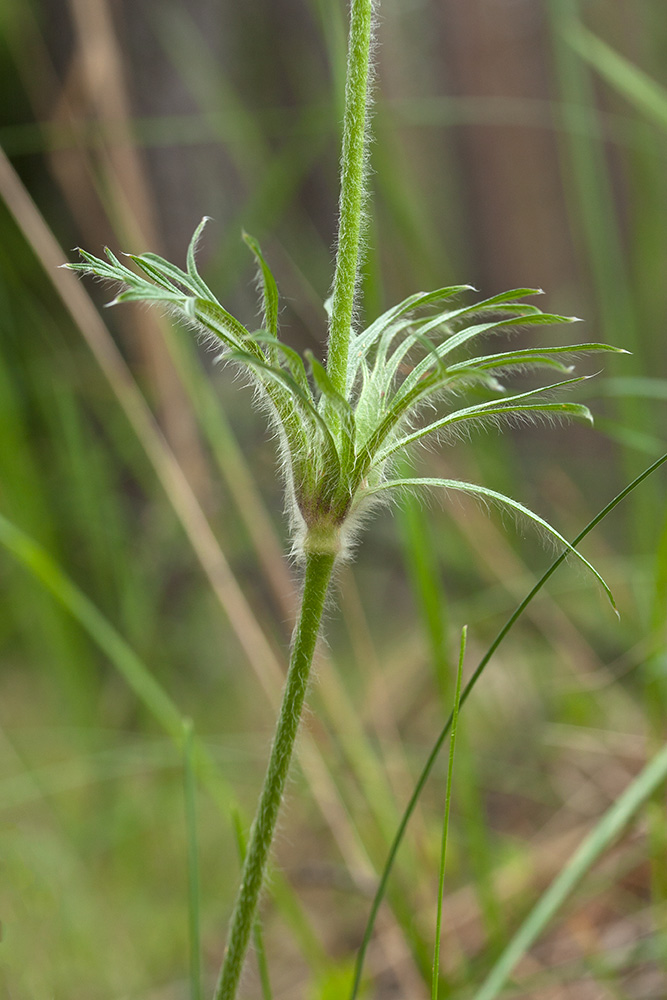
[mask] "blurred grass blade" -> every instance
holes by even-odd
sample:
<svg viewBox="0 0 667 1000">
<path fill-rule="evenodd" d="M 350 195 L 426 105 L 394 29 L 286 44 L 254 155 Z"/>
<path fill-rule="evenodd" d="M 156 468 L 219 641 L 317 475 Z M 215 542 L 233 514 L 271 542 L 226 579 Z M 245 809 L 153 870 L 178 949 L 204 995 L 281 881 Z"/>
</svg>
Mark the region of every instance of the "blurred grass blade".
<svg viewBox="0 0 667 1000">
<path fill-rule="evenodd" d="M 450 716 L 434 743 L 403 814 L 383 870 L 370 910 L 362 941 L 358 951 L 350 1000 L 354 1000 L 358 996 L 366 953 L 370 942 L 378 912 L 387 890 L 390 875 L 409 822 L 452 724 L 452 716 Z M 465 703 L 488 664 L 500 645 L 539 592 L 568 556 L 569 548 L 554 561 L 510 616 L 493 641 L 464 688 L 460 701 L 461 706 Z M 654 462 L 632 481 L 603 508 L 599 512 L 569 544 L 575 548 L 600 522 L 643 482 L 667 462 L 667 452 Z"/>
<path fill-rule="evenodd" d="M 67 271 L 60 267 L 65 255 L 14 169 L 0 148 L 0 192 L 17 224 L 94 355 L 136 434 L 184 530 L 220 604 L 270 703 L 277 705 L 283 677 L 280 662 L 230 568 L 224 553 L 180 465 L 158 429 L 156 422 L 129 369 L 83 286 Z M 328 779 L 328 767 L 315 743 L 306 732 L 302 741 L 311 751 L 302 758 L 302 766 L 322 813 L 330 823 L 352 871 L 369 868 L 368 859 L 343 810 L 336 814 L 335 822 L 321 785 Z M 285 883 L 276 897 L 307 951 L 321 965 L 320 947 L 289 886 Z M 197 765 L 202 767 L 201 778 L 226 808 L 233 797 L 220 793 L 217 767 L 197 739 Z M 176 725 L 180 734 L 181 721 L 179 713 Z"/>
<path fill-rule="evenodd" d="M 411 496 L 407 496 L 397 512 L 404 541 L 404 557 L 407 567 L 415 600 L 429 641 L 429 657 L 441 699 L 447 706 L 451 701 L 453 665 L 450 661 L 448 647 L 448 625 L 447 598 L 440 580 L 438 557 L 431 534 L 429 520 L 424 517 L 423 510 L 418 501 Z"/>
<path fill-rule="evenodd" d="M 461 691 L 461 684 L 467 637 L 467 626 L 463 626 L 461 636 L 452 719 L 446 787 L 445 806 L 443 821 L 438 889 L 436 925 L 432 984 L 432 1000 L 438 1000 L 439 990 L 439 966 L 445 867 L 449 825 L 454 758 L 456 742 Z"/>
<path fill-rule="evenodd" d="M 667 131 L 667 90 L 656 81 L 586 28 L 579 21 L 573 20 L 564 28 L 563 34 L 566 40 L 582 59 L 588 62 L 613 88 L 630 102 L 634 107 L 661 127 Z"/>
<path fill-rule="evenodd" d="M 81 283 L 61 267 L 64 253 L 12 166 L 0 148 L 0 192 L 24 236 L 94 355 L 136 434 L 189 540 L 206 576 L 269 700 L 275 705 L 282 680 L 282 670 L 273 650 L 237 582 L 186 475 L 164 438 L 129 368 Z"/>
<path fill-rule="evenodd" d="M 74 617 L 119 671 L 139 699 L 180 747 L 183 738 L 182 715 L 175 704 L 146 667 L 113 626 L 98 609 L 64 573 L 57 564 L 36 542 L 7 519 L 0 514 L 0 541 L 42 584 Z"/>
<path fill-rule="evenodd" d="M 580 248 L 580 262 L 583 270 L 589 270 L 597 305 L 599 320 L 606 341 L 626 346 L 635 355 L 628 360 L 628 369 L 635 375 L 655 364 L 642 320 L 641 300 L 650 294 L 646 283 L 637 278 L 637 273 L 643 273 L 646 265 L 630 258 L 631 249 L 624 235 L 602 127 L 581 129 L 581 112 L 599 122 L 598 104 L 590 65 L 571 44 L 572 34 L 579 31 L 583 6 L 578 0 L 548 0 L 544 8 L 551 25 L 555 82 L 559 99 L 555 109 L 557 125 L 562 126 L 563 179 L 569 204 L 570 226 L 575 245 Z M 633 429 L 646 428 L 651 422 L 650 410 L 641 399 L 620 398 L 618 404 L 618 421 Z M 650 523 L 650 513 L 658 499 L 650 489 L 642 492 L 640 502 L 645 508 L 626 530 L 633 532 L 635 544 L 643 548 L 650 543 L 645 536 L 646 525 Z M 629 479 L 633 457 L 627 451 L 622 455 L 624 478 Z M 652 155 L 644 158 L 641 185 L 646 184 L 647 168 L 653 170 Z M 665 187 L 661 173 L 658 185 Z M 662 271 L 656 283 L 662 284 Z"/>
<path fill-rule="evenodd" d="M 180 750 L 183 746 L 183 717 L 173 700 L 152 675 L 147 667 L 103 614 L 73 582 L 41 546 L 4 516 L 0 514 L 0 542 L 52 595 L 73 617 L 108 658 L 140 701 L 168 734 Z M 234 794 L 201 741 L 193 737 L 193 756 L 195 768 L 226 817 L 236 808 Z"/>
<path fill-rule="evenodd" d="M 607 812 L 580 846 L 528 916 L 503 952 L 480 989 L 474 995 L 474 1000 L 495 1000 L 519 960 L 536 940 L 568 896 L 603 852 L 623 829 L 643 804 L 667 777 L 667 746 L 665 746 L 652 759 Z"/>
<path fill-rule="evenodd" d="M 0 514 L 0 541 L 79 623 L 114 665 L 140 700 L 178 746 L 183 749 L 187 726 L 177 706 L 154 678 L 148 669 L 107 619 L 66 575 L 57 564 L 36 542 L 7 519 Z M 188 754 L 191 767 L 212 795 L 225 818 L 232 817 L 237 826 L 241 821 L 234 794 L 204 744 L 191 732 Z M 314 954 L 318 946 L 313 936 L 300 932 L 301 916 L 291 889 L 283 880 L 276 877 L 273 894 L 281 908 L 285 911 L 299 938 L 308 944 L 308 952 Z"/>
<path fill-rule="evenodd" d="M 187 718 L 183 723 L 183 749 L 185 813 L 187 844 L 189 938 L 190 950 L 190 988 L 191 1000 L 202 1000 L 200 912 L 200 886 L 196 807 L 196 782 L 193 764 L 193 722 Z"/>
<path fill-rule="evenodd" d="M 566 40 L 579 23 L 579 5 L 576 0 L 549 0 L 545 8 L 551 22 L 555 72 L 560 99 L 558 110 L 564 129 L 568 170 L 564 179 L 571 190 L 571 225 L 575 236 L 580 234 L 591 271 L 606 341 L 624 344 L 634 351 L 640 349 L 640 344 L 617 211 L 602 140 L 592 129 L 581 132 L 579 116 L 582 108 L 595 113 L 596 105 L 592 82 L 587 68 Z"/>
<path fill-rule="evenodd" d="M 256 920 L 253 930 L 253 943 L 260 981 L 262 1000 L 273 1000 L 273 994 L 270 981 L 268 964 L 264 942 L 264 938 L 259 920 Z"/>
<path fill-rule="evenodd" d="M 619 377 L 605 379 L 597 388 L 600 394 L 606 396 L 625 396 L 640 397 L 660 401 L 667 401 L 667 378 L 656 378 L 637 376 Z"/>
</svg>

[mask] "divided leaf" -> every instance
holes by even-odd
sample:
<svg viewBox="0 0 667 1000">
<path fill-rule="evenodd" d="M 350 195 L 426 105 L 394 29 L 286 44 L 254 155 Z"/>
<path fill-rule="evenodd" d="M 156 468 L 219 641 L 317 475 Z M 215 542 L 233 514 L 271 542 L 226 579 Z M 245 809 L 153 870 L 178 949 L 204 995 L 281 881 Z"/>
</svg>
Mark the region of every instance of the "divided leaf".
<svg viewBox="0 0 667 1000">
<path fill-rule="evenodd" d="M 512 289 L 474 303 L 452 306 L 452 300 L 473 288 L 460 284 L 413 294 L 383 313 L 362 332 L 351 335 L 345 395 L 336 390 L 325 366 L 307 351 L 308 371 L 300 354 L 278 339 L 279 296 L 276 282 L 256 239 L 244 232 L 243 239 L 256 259 L 262 295 L 263 329 L 252 333 L 221 305 L 199 274 L 195 252 L 208 219 L 202 218 L 188 246 L 185 271 L 153 253 L 127 255 L 141 273 L 129 269 L 107 248 L 104 260 L 80 250 L 81 262 L 65 266 L 121 284 L 121 289 L 111 304 L 126 301 L 156 302 L 176 311 L 218 340 L 230 352 L 225 356 L 245 369 L 266 399 L 280 431 L 290 495 L 296 496 L 304 518 L 330 518 L 337 524 L 366 499 L 385 489 L 440 485 L 496 500 L 527 516 L 563 543 L 557 531 L 522 505 L 487 488 L 448 480 L 386 480 L 389 462 L 398 454 L 427 437 L 463 423 L 534 417 L 593 420 L 587 406 L 542 397 L 583 381 L 588 376 L 573 377 L 506 396 L 495 374 L 548 368 L 569 376 L 571 357 L 582 353 L 625 352 L 601 343 L 525 348 L 462 357 L 472 342 L 498 331 L 573 322 L 577 319 L 544 312 L 521 299 L 542 292 L 533 288 Z M 454 408 L 446 406 L 454 394 L 482 389 L 494 397 Z M 426 404 L 436 409 L 433 418 L 419 426 L 419 417 Z"/>
</svg>

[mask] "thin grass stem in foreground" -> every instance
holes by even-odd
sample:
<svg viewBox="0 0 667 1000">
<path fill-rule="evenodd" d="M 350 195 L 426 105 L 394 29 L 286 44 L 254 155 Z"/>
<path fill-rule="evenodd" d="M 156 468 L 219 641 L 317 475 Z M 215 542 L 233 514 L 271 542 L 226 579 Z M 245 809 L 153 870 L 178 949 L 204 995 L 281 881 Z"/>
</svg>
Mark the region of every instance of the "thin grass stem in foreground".
<svg viewBox="0 0 667 1000">
<path fill-rule="evenodd" d="M 187 840 L 188 878 L 188 902 L 190 961 L 190 988 L 191 1000 L 202 1000 L 200 910 L 200 886 L 196 810 L 196 782 L 193 757 L 193 722 L 187 718 L 183 723 L 183 749 L 185 813 Z"/>
<path fill-rule="evenodd" d="M 462 628 L 452 719 L 446 787 L 445 806 L 443 821 L 438 887 L 436 925 L 432 983 L 432 1000 L 438 1000 L 439 988 L 440 942 L 441 934 L 445 868 L 449 826 L 454 759 L 460 703 L 461 683 L 467 636 L 467 625 Z"/>
</svg>

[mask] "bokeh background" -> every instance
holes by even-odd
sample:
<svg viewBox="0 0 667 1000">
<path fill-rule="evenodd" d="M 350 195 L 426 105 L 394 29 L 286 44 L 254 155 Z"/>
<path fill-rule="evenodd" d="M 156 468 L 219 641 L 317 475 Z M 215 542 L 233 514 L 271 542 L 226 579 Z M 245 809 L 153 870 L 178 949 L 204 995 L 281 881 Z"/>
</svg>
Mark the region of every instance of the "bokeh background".
<svg viewBox="0 0 667 1000">
<path fill-rule="evenodd" d="M 240 237 L 243 227 L 259 239 L 282 292 L 281 329 L 291 345 L 321 353 L 334 246 L 347 13 L 343 0 L 3 0 L 0 14 L 0 512 L 34 539 L 101 614 L 91 634 L 72 618 L 72 592 L 53 566 L 32 552 L 33 574 L 4 547 L 0 553 L 0 799 L 3 869 L 0 974 L 7 1000 L 175 1000 L 188 995 L 187 848 L 182 755 L 155 706 L 103 645 L 101 621 L 113 626 L 204 740 L 224 775 L 217 796 L 196 788 L 205 983 L 215 977 L 238 868 L 228 786 L 251 815 L 266 757 L 299 576 L 288 563 L 274 448 L 247 390 L 167 318 L 131 305 L 100 312 L 110 291 L 55 269 L 77 247 L 159 252 L 180 264 L 197 221 L 211 215 L 199 255 L 202 272 L 229 309 L 247 323 L 259 322 L 253 263 Z M 468 281 L 488 295 L 513 287 L 543 287 L 545 309 L 584 317 L 586 325 L 546 334 L 625 346 L 633 355 L 581 361 L 580 372 L 601 373 L 574 397 L 591 403 L 597 427 L 528 427 L 484 435 L 418 457 L 420 469 L 481 482 L 527 503 L 572 538 L 612 496 L 665 450 L 667 270 L 667 11 L 664 0 L 383 0 L 380 7 L 363 314 L 370 318 L 415 290 Z M 403 805 L 451 704 L 459 630 L 469 624 L 469 670 L 551 557 L 535 533 L 473 503 L 438 499 L 380 515 L 338 583 L 304 737 L 276 852 L 276 874 L 265 907 L 266 950 L 274 997 L 341 998 L 376 880 Z M 667 696 L 667 529 L 664 473 L 658 473 L 595 531 L 585 548 L 614 588 L 622 619 L 616 624 L 592 578 L 566 564 L 505 643 L 463 714 L 457 755 L 443 943 L 443 996 L 470 997 L 513 929 L 576 845 L 664 739 Z M 664 796 L 658 794 L 578 890 L 549 932 L 520 965 L 508 996 L 545 1000 L 645 1000 L 667 996 L 667 830 Z M 427 997 L 446 764 L 440 762 L 415 819 L 370 953 L 368 997 Z M 243 995 L 262 995 L 254 960 Z"/>
</svg>

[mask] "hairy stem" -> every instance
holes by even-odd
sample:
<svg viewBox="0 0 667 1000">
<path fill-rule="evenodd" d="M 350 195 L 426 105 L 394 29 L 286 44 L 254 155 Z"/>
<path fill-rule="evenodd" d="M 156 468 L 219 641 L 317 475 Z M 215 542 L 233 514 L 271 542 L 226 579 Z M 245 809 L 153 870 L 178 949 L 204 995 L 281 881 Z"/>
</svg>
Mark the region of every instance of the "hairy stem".
<svg viewBox="0 0 667 1000">
<path fill-rule="evenodd" d="M 273 745 L 243 867 L 241 884 L 232 916 L 227 947 L 215 995 L 215 1000 L 235 1000 L 256 912 L 299 724 L 327 592 L 334 564 L 335 555 L 312 552 L 307 556 L 305 577 L 300 616 L 295 633 L 287 678 Z"/>
<path fill-rule="evenodd" d="M 372 15 L 372 0 L 352 0 L 346 84 L 341 169 L 340 217 L 329 336 L 327 370 L 334 387 L 345 396 L 350 333 L 357 280 L 365 187 L 366 133 L 368 110 L 368 92 Z"/>
</svg>

